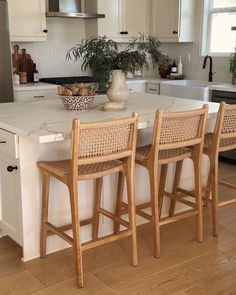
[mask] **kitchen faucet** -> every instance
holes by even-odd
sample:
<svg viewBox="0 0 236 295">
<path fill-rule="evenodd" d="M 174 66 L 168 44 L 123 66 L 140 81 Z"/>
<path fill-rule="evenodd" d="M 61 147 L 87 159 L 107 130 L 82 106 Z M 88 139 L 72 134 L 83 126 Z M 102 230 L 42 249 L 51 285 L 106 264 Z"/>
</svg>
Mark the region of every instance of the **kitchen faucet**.
<svg viewBox="0 0 236 295">
<path fill-rule="evenodd" d="M 204 59 L 203 65 L 203 69 L 205 69 L 207 60 L 209 57 L 210 63 L 209 72 L 209 76 L 208 81 L 211 82 L 212 82 L 212 77 L 214 73 L 212 71 L 212 57 L 208 55 L 206 55 Z"/>
</svg>

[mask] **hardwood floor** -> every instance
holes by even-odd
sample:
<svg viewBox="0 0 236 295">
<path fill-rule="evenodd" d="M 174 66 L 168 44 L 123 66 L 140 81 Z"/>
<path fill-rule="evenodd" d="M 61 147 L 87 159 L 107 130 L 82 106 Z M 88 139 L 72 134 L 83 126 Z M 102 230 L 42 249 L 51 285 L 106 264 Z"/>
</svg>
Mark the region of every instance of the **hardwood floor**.
<svg viewBox="0 0 236 295">
<path fill-rule="evenodd" d="M 84 253 L 85 288 L 81 289 L 76 288 L 74 278 L 74 266 L 72 249 L 67 249 L 50 255 L 45 259 L 38 259 L 25 263 L 21 263 L 21 248 L 7 237 L 0 238 L 0 295 L 26 295 L 30 294 L 41 295 L 54 295 L 94 294 L 98 295 L 115 294 L 129 295 L 156 294 L 174 295 L 217 294 L 236 294 L 236 205 L 220 209 L 220 238 L 214 238 L 211 234 L 210 208 L 204 208 L 204 240 L 202 244 L 195 241 L 195 221 L 193 217 L 161 228 L 161 258 L 157 259 L 152 256 L 152 249 L 151 226 L 148 224 L 138 227 L 138 241 L 139 267 L 130 266 L 130 240 L 123 240 L 88 251 Z M 223 178 L 236 183 L 236 166 L 220 163 L 220 173 Z M 236 193 L 226 188 L 220 188 L 220 197 L 226 199 Z"/>
</svg>

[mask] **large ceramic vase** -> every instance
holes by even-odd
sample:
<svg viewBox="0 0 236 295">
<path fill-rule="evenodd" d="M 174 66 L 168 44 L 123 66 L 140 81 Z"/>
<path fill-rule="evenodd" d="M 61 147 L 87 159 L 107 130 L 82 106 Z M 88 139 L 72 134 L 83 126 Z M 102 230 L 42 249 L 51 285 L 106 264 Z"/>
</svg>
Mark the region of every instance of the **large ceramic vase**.
<svg viewBox="0 0 236 295">
<path fill-rule="evenodd" d="M 127 85 L 125 80 L 125 76 L 122 70 L 113 70 L 112 73 L 112 83 L 110 87 L 107 92 L 107 95 L 110 101 L 115 101 L 124 102 L 128 100 L 130 93 Z"/>
</svg>

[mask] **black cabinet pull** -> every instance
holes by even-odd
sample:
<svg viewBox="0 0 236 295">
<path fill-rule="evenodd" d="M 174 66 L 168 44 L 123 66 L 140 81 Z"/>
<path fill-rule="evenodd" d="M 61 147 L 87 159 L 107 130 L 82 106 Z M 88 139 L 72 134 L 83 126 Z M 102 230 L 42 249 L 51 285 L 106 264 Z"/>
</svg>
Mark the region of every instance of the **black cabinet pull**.
<svg viewBox="0 0 236 295">
<path fill-rule="evenodd" d="M 178 31 L 175 31 L 174 29 L 173 34 L 178 34 Z"/>
<path fill-rule="evenodd" d="M 153 88 L 149 88 L 150 91 L 157 91 L 157 89 Z"/>
<path fill-rule="evenodd" d="M 11 171 L 16 170 L 19 168 L 16 166 L 8 166 L 7 169 L 8 172 L 13 172 Z"/>
<path fill-rule="evenodd" d="M 48 30 L 46 29 L 43 30 L 44 33 L 48 33 Z"/>
<path fill-rule="evenodd" d="M 123 33 L 127 35 L 128 33 L 128 31 L 126 31 Z"/>
<path fill-rule="evenodd" d="M 122 31 L 119 33 L 123 35 L 124 33 L 124 31 Z"/>
<path fill-rule="evenodd" d="M 42 95 L 35 95 L 34 98 L 44 98 L 46 96 Z"/>
<path fill-rule="evenodd" d="M 6 144 L 6 141 L 2 140 L 1 142 L 0 140 L 0 144 Z"/>
</svg>

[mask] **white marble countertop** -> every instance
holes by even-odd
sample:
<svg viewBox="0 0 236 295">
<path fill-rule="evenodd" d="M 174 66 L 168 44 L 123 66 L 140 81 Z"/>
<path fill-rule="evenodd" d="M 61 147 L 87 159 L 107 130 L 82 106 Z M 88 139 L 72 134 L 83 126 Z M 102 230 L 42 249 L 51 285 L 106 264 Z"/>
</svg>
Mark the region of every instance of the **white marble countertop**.
<svg viewBox="0 0 236 295">
<path fill-rule="evenodd" d="M 209 89 L 212 90 L 226 91 L 227 93 L 227 91 L 230 92 L 236 92 L 236 85 L 235 85 L 228 83 L 223 83 L 220 85 L 209 86 Z"/>
<path fill-rule="evenodd" d="M 122 118 L 130 116 L 135 110 L 139 115 L 139 123 L 138 128 L 141 129 L 153 126 L 153 122 L 156 109 L 161 108 L 165 111 L 181 111 L 191 109 L 199 108 L 206 102 L 187 99 L 176 98 L 157 95 L 144 93 L 132 93 L 126 105 L 125 111 L 105 111 L 101 110 L 101 105 L 108 100 L 106 95 L 96 96 L 95 100 L 91 108 L 84 112 L 70 111 L 65 109 L 60 99 L 52 99 L 41 101 L 22 103 L 18 102 L 1 104 L 0 113 L 0 128 L 4 129 L 23 137 L 27 137 L 35 142 L 42 143 L 60 141 L 69 138 L 71 127 L 72 119 L 78 117 L 83 122 L 94 122 Z M 209 103 L 209 116 L 215 116 L 218 110 L 218 103 Z"/>
</svg>

